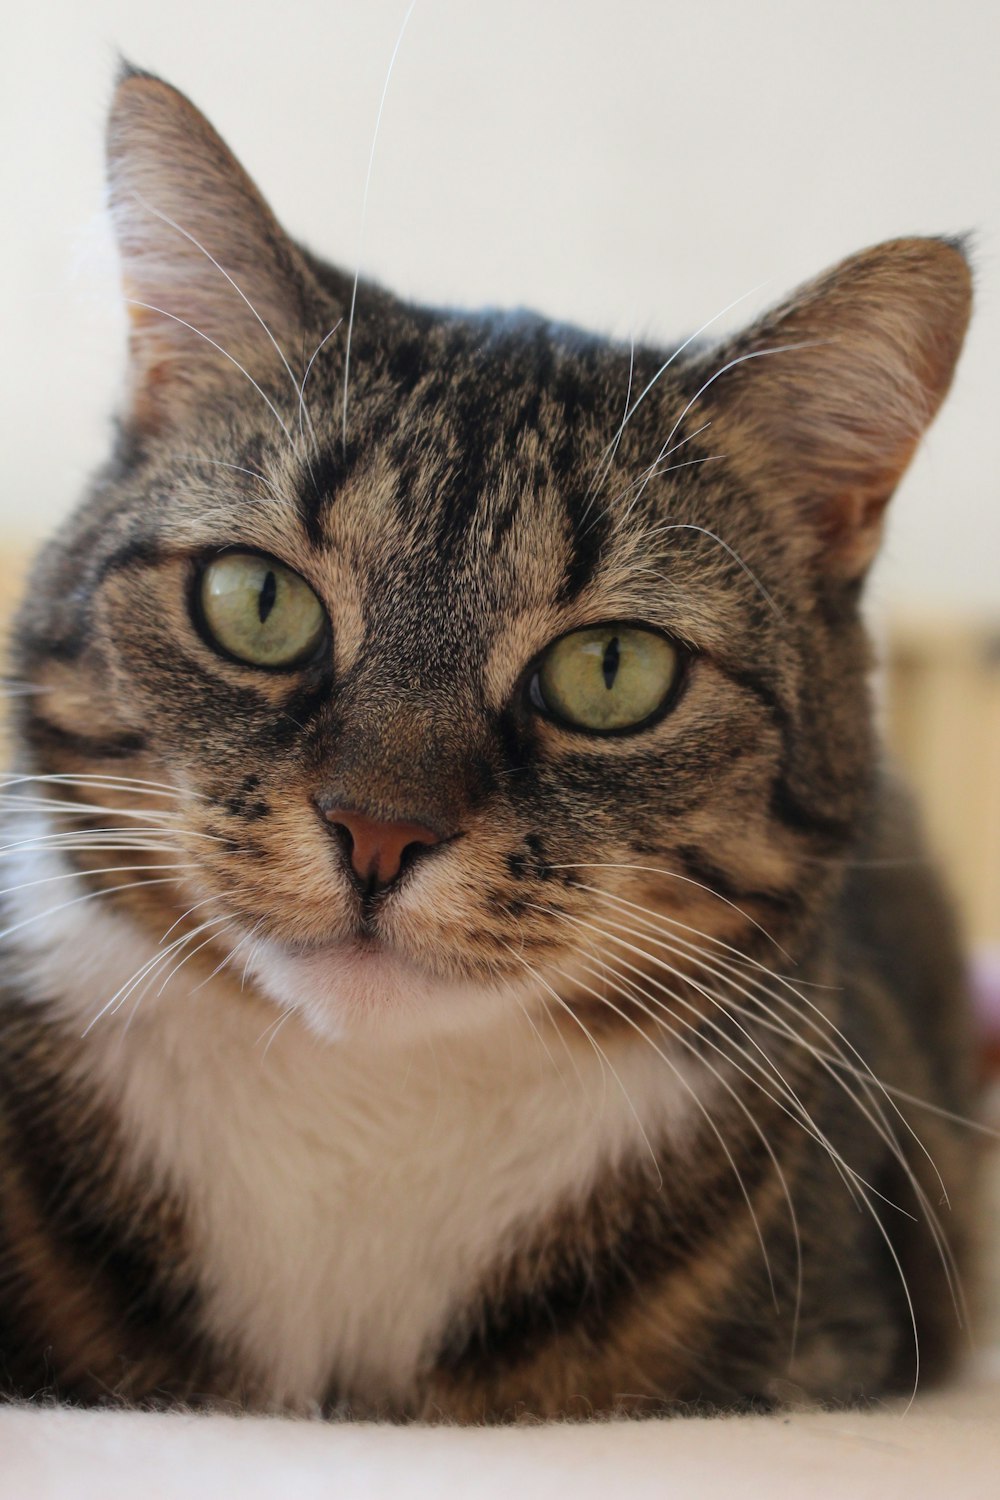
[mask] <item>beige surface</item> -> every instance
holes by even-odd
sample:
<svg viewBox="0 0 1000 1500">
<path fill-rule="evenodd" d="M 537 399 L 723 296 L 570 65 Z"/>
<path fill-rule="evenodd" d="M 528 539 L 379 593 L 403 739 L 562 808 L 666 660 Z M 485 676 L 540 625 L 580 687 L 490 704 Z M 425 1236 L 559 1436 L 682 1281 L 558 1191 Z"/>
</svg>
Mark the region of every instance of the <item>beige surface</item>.
<svg viewBox="0 0 1000 1500">
<path fill-rule="evenodd" d="M 801 1414 L 780 1418 L 723 1419 L 482 1430 L 357 1427 L 261 1420 L 8 1410 L 0 1415 L 0 1493 L 29 1500 L 118 1500 L 236 1500 L 398 1497 L 469 1497 L 473 1500 L 614 1497 L 696 1497 L 701 1500 L 796 1496 L 817 1500 L 916 1500 L 925 1497 L 995 1500 L 1000 1484 L 1000 1402 L 996 1386 L 933 1399 L 904 1415 L 898 1408 L 874 1413 Z"/>
<path fill-rule="evenodd" d="M 925 616 L 918 619 L 896 618 L 887 639 L 887 734 L 924 809 L 931 846 L 943 863 L 960 906 L 968 939 L 975 944 L 1000 943 L 1000 621 L 975 627 Z"/>
</svg>

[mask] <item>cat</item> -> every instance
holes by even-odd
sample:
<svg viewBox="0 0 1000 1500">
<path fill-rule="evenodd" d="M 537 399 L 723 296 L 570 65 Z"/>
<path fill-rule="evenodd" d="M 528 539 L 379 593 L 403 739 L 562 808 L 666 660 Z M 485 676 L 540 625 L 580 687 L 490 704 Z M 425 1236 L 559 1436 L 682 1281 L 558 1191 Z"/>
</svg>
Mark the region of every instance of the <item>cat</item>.
<svg viewBox="0 0 1000 1500">
<path fill-rule="evenodd" d="M 970 272 L 959 240 L 906 238 L 856 254 L 722 346 L 629 347 L 530 315 L 426 310 L 333 269 L 288 238 L 224 143 L 186 97 L 153 75 L 125 67 L 109 113 L 107 178 L 130 322 L 128 383 L 111 459 L 35 565 L 12 638 L 14 762 L 5 786 L 0 1028 L 0 1367 L 8 1396 L 455 1421 L 769 1408 L 788 1401 L 864 1401 L 942 1374 L 959 1346 L 973 1166 L 954 1119 L 972 1107 L 962 970 L 948 906 L 873 730 L 860 597 L 889 498 L 948 389 L 970 312 Z"/>
</svg>

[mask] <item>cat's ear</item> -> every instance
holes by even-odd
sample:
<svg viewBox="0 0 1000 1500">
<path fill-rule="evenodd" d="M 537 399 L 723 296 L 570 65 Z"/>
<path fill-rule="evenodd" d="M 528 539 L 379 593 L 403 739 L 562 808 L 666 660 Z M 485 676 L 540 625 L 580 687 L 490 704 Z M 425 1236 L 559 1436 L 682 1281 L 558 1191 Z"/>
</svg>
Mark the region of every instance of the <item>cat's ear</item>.
<svg viewBox="0 0 1000 1500">
<path fill-rule="evenodd" d="M 701 372 L 709 384 L 694 410 L 707 406 L 713 419 L 713 446 L 721 446 L 785 510 L 789 524 L 806 528 L 817 560 L 824 571 L 849 580 L 862 577 L 878 548 L 885 506 L 949 388 L 971 311 L 971 276 L 962 247 L 951 240 L 914 238 L 885 243 L 852 257 L 800 291 L 723 350 Z"/>
<path fill-rule="evenodd" d="M 130 416 L 142 428 L 155 429 L 177 418 L 221 383 L 245 380 L 238 366 L 259 383 L 282 374 L 283 356 L 297 355 L 316 318 L 317 289 L 310 270 L 239 163 L 201 113 L 181 93 L 154 76 L 124 66 L 118 82 L 107 126 L 107 168 L 110 211 L 119 249 L 130 325 Z"/>
</svg>

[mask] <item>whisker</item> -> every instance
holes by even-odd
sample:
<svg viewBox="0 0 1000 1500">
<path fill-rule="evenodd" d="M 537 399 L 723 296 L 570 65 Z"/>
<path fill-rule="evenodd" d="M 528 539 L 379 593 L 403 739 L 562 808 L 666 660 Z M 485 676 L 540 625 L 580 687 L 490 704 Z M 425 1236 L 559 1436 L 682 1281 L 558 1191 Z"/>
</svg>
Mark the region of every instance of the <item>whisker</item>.
<svg viewBox="0 0 1000 1500">
<path fill-rule="evenodd" d="M 261 924 L 259 919 L 250 930 L 243 935 L 223 957 L 207 977 L 195 989 L 194 993 L 203 988 L 226 968 L 232 965 L 237 955 L 246 944 L 251 943 Z"/>
<path fill-rule="evenodd" d="M 53 688 L 10 678 L 0 678 L 0 697 L 7 697 L 11 698 L 38 695 L 51 692 Z"/>
<path fill-rule="evenodd" d="M 257 382 L 237 359 L 207 334 L 182 318 L 163 309 L 135 298 L 128 297 L 123 299 L 126 305 L 140 308 L 170 319 L 204 340 L 235 367 L 242 374 L 264 403 L 285 435 L 292 453 L 298 456 L 293 437 L 274 404 Z"/>
<path fill-rule="evenodd" d="M 513 996 L 529 1026 L 535 1034 L 553 1070 L 562 1077 L 562 1073 L 527 1007 L 515 991 Z M 557 1027 L 556 1029 L 582 1091 L 586 1095 L 586 1087 L 575 1058 L 565 1038 Z M 523 955 L 500 938 L 501 943 L 516 959 L 523 960 Z M 602 1064 L 602 1079 L 605 1073 Z"/>
<path fill-rule="evenodd" d="M 221 468 L 246 475 L 263 484 L 270 492 L 274 499 L 291 509 L 295 510 L 295 502 L 283 493 L 268 476 L 259 470 L 226 461 L 206 458 L 197 454 L 177 454 L 178 459 Z"/>
<path fill-rule="evenodd" d="M 608 869 L 630 871 L 656 875 L 691 885 L 715 898 L 735 911 L 758 931 L 792 964 L 792 957 L 763 926 L 741 907 L 703 882 L 668 869 L 631 863 L 599 862 L 552 862 L 545 867 L 552 870 L 565 869 Z M 599 889 L 580 885 L 583 890 Z"/>
<path fill-rule="evenodd" d="M 661 982 L 626 961 L 619 958 L 618 962 L 648 984 L 652 984 L 698 1017 L 699 1025 L 689 1028 L 716 1051 L 722 1051 L 703 1031 L 706 1024 L 739 1052 L 750 1065 L 775 1081 L 784 1095 L 792 1101 L 795 1109 L 790 1109 L 767 1091 L 756 1077 L 746 1076 L 823 1147 L 852 1197 L 856 1199 L 849 1175 L 858 1176 L 845 1162 L 772 1058 L 739 1022 L 734 1023 L 763 1059 L 763 1063 L 752 1057 L 712 1019 L 701 1014 L 693 1004 Z M 603 939 L 608 939 L 689 984 L 716 1008 L 732 1020 L 731 1010 L 717 995 L 655 956 L 621 938 L 619 931 L 547 907 L 536 907 L 541 911 L 545 911 L 592 931 Z M 728 1054 L 723 1054 L 741 1073 L 745 1070 Z M 674 1018 L 683 1024 L 691 1025 L 671 1011 Z M 647 999 L 658 1004 L 654 997 L 643 991 Z M 897 1204 L 891 1204 L 899 1211 L 906 1214 Z M 638 936 L 645 935 L 626 928 Z M 866 1184 L 873 1191 L 878 1191 Z"/>
<path fill-rule="evenodd" d="M 647 1133 L 633 1102 L 618 1073 L 605 1052 L 585 1024 L 565 1002 L 539 971 L 535 968 L 521 955 L 515 953 L 515 956 L 537 982 L 541 984 L 550 996 L 582 1032 L 595 1052 L 603 1069 L 606 1065 L 616 1082 L 634 1119 L 654 1167 L 660 1190 L 663 1185 L 662 1172 Z"/>
<path fill-rule="evenodd" d="M 690 467 L 699 466 L 707 463 L 724 461 L 728 454 L 709 454 L 674 464 L 656 467 L 650 478 L 655 478 Z M 633 481 L 617 494 L 610 505 L 615 506 L 627 498 L 629 494 L 641 481 L 637 479 Z M 626 519 L 633 507 L 629 506 L 622 520 Z M 681 444 L 677 444 L 671 452 L 677 451 Z M 651 532 L 645 535 L 651 535 L 656 533 Z M 699 530 L 703 528 L 693 528 Z M 665 528 L 656 528 L 660 530 Z"/>
<path fill-rule="evenodd" d="M 915 1399 L 919 1387 L 921 1363 L 919 1333 L 912 1296 L 904 1270 L 894 1243 L 883 1221 L 873 1203 L 869 1191 L 856 1174 L 852 1172 L 857 1189 L 880 1236 L 884 1243 L 898 1275 L 903 1296 L 907 1307 L 914 1348 L 914 1381 L 907 1408 L 909 1409 Z M 611 1009 L 617 1012 L 625 1022 L 638 1031 L 640 1035 L 645 1035 L 641 1027 L 617 1007 L 606 1001 L 606 997 L 602 997 L 591 991 L 598 1000 L 604 999 Z M 761 1246 L 766 1258 L 766 1253 L 759 1225 L 754 1214 L 754 1220 Z M 753 1210 L 748 1197 L 745 1186 L 740 1178 L 742 1190 L 752 1214 Z M 724 1141 L 719 1135 L 719 1143 L 730 1157 Z M 942 1262 L 947 1276 L 948 1262 L 942 1256 Z M 774 1286 L 768 1264 L 768 1272 L 773 1294 Z M 571 974 L 564 975 L 571 982 L 577 982 Z M 673 1066 L 659 1048 L 654 1050 L 660 1051 L 668 1065 Z M 684 1082 L 682 1076 L 678 1074 L 679 1079 Z M 697 1102 L 697 1094 L 692 1095 Z"/>
<path fill-rule="evenodd" d="M 211 942 L 215 940 L 217 934 L 213 932 L 209 936 L 179 959 L 163 980 L 156 996 L 162 995 L 163 991 L 187 962 Z M 203 986 L 195 986 L 195 993 Z"/>
<path fill-rule="evenodd" d="M 933 1205 L 907 1159 L 885 1113 L 871 1095 L 868 1082 L 880 1083 L 855 1050 L 851 1048 L 865 1069 L 865 1077 L 858 1080 L 865 1092 L 866 1104 L 851 1090 L 835 1068 L 790 1026 L 783 1029 L 788 1039 L 810 1052 L 823 1069 L 844 1092 L 890 1151 L 901 1167 L 924 1217 L 942 1265 L 959 1324 L 965 1326 L 968 1320 L 965 1296 L 954 1255 Z M 760 996 L 745 987 L 750 984 L 786 1005 L 799 1018 L 789 1002 L 747 976 L 732 977 L 733 966 L 717 959 L 721 969 L 713 966 L 698 950 L 694 950 L 694 961 L 717 975 L 773 1017 L 774 1013 Z M 946 1203 L 950 1206 L 945 1186 L 929 1152 L 909 1123 L 893 1103 L 894 1109 L 935 1173 Z M 644 934 L 649 941 L 687 958 L 691 955 L 675 948 L 661 938 L 657 939 Z M 605 892 L 594 891 L 613 902 L 621 901 L 630 906 L 635 905 Z M 834 1025 L 815 1007 L 810 1007 L 827 1022 L 838 1036 L 842 1036 Z M 809 1017 L 802 1017 L 814 1030 L 821 1030 Z M 864 1183 L 866 1189 L 884 1198 L 870 1183 Z M 656 963 L 656 959 L 645 950 L 640 950 L 649 961 Z M 691 949 L 692 945 L 684 943 L 684 949 Z M 644 926 L 651 926 L 651 922 L 643 921 Z M 857 1180 L 857 1174 L 849 1168 Z M 893 1204 L 901 1212 L 906 1212 Z"/>
<path fill-rule="evenodd" d="M 138 795 L 152 796 L 160 793 L 177 797 L 189 796 L 199 800 L 207 800 L 202 794 L 195 791 L 181 790 L 170 784 L 117 774 L 113 776 L 96 773 L 53 773 L 49 774 L 23 774 L 0 778 L 0 791 L 34 782 L 57 785 L 76 785 L 84 788 L 93 787 L 110 790 L 133 791 Z"/>
<path fill-rule="evenodd" d="M 241 299 L 259 324 L 276 352 L 286 372 L 301 406 L 302 402 L 301 388 L 283 351 L 272 331 L 250 299 L 232 276 L 197 238 L 177 222 L 150 203 L 137 192 L 133 190 L 131 195 L 142 208 L 181 235 L 201 253 L 224 278 Z M 307 455 L 303 455 L 311 476 L 312 472 Z M 314 443 L 316 434 L 312 433 Z M 296 451 L 292 442 L 292 451 Z"/>
<path fill-rule="evenodd" d="M 187 935 L 177 945 L 171 944 L 171 952 L 183 955 L 161 984 L 156 996 L 161 996 L 168 984 L 172 982 L 178 971 L 187 961 L 211 942 L 218 933 L 213 933 L 194 949 L 184 955 L 184 947 L 201 931 L 213 926 L 218 928 L 225 919 L 223 916 L 204 923 L 192 933 Z M 139 990 L 122 1032 L 122 1042 L 129 1031 L 142 1003 L 149 991 L 157 976 L 152 970 L 147 976 L 146 982 Z M 196 993 L 202 986 L 198 985 L 191 993 Z M 125 996 L 115 1010 L 121 1009 Z"/>
<path fill-rule="evenodd" d="M 757 1078 L 749 1078 L 823 1147 L 852 1197 L 854 1193 L 848 1173 L 906 1217 L 915 1218 L 906 1210 L 889 1200 L 847 1164 L 777 1066 L 770 1054 L 766 1052 L 744 1027 L 737 1022 L 740 1031 L 760 1055 L 766 1065 L 766 1076 L 773 1079 L 795 1108 L 789 1109 L 766 1090 Z M 732 1020 L 731 1006 L 714 993 L 642 948 L 638 948 L 621 937 L 620 930 L 633 932 L 638 936 L 646 936 L 632 929 L 610 929 L 564 913 L 554 913 L 588 928 L 689 984 L 711 1004 Z M 715 1050 L 720 1050 L 704 1032 L 703 1028 L 706 1024 L 737 1050 L 751 1066 L 760 1071 L 765 1071 L 764 1066 L 745 1052 L 718 1024 L 700 1013 L 695 1006 L 666 985 L 624 960 L 618 962 L 647 983 L 652 984 L 697 1016 L 700 1024 L 690 1028 Z M 744 1071 L 728 1054 L 724 1054 L 733 1065 Z M 653 1003 L 658 1003 L 647 991 L 647 997 Z M 674 1019 L 683 1020 L 671 1010 Z"/>
<path fill-rule="evenodd" d="M 149 871 L 177 871 L 199 868 L 193 861 L 180 864 L 112 865 L 84 872 L 89 877 L 110 874 L 119 874 Z M 22 882 L 0 890 L 0 897 L 59 881 L 80 879 L 83 872 L 73 869 L 57 874 Z"/>
<path fill-rule="evenodd" d="M 342 441 L 345 454 L 347 449 L 348 386 L 352 338 L 363 250 L 369 192 L 378 135 L 391 77 L 405 32 L 417 0 L 411 0 L 404 16 L 388 66 L 379 103 L 370 149 L 364 186 L 358 252 L 350 302 L 345 354 L 342 418 Z"/>
<path fill-rule="evenodd" d="M 160 946 L 99 1010 L 94 1015 L 82 1033 L 82 1038 L 86 1037 L 104 1015 L 117 1012 L 144 979 L 152 976 L 158 966 L 168 962 L 172 953 L 212 925 L 231 920 L 225 915 L 212 918 L 194 928 L 190 933 L 182 934 L 164 949 Z"/>
<path fill-rule="evenodd" d="M 644 1004 L 645 998 L 655 1003 L 683 1028 L 703 1041 L 708 1041 L 689 1023 L 626 980 L 624 988 L 618 989 L 624 998 L 632 1002 L 662 1030 L 666 1030 L 670 1036 L 712 1074 L 733 1100 L 759 1139 L 772 1164 L 786 1203 L 796 1252 L 797 1273 L 791 1344 L 791 1358 L 796 1349 L 803 1291 L 803 1268 L 801 1239 L 798 1220 L 786 1175 L 765 1132 L 745 1101 L 731 1083 L 714 1065 L 709 1062 L 692 1042 Z M 709 1041 L 709 1045 L 727 1064 L 736 1068 L 787 1114 L 792 1113 L 765 1088 L 719 1047 Z M 599 970 L 587 969 L 596 977 L 606 980 L 609 973 L 614 981 L 625 979 L 617 970 L 595 954 Z M 772 1281 L 771 1290 L 777 1307 L 775 1289 Z"/>
<path fill-rule="evenodd" d="M 628 408 L 628 396 L 626 400 L 626 410 L 617 433 L 602 456 L 598 466 L 598 473 L 610 451 L 612 460 L 604 467 L 604 475 L 591 483 L 599 486 L 608 472 L 627 424 L 665 373 L 682 354 L 710 327 L 729 312 L 766 285 L 766 280 L 744 292 L 703 323 L 676 348 L 668 356 L 642 390 L 632 407 Z M 629 393 L 631 390 L 631 372 L 630 368 Z"/>
<path fill-rule="evenodd" d="M 734 548 L 720 536 L 706 527 L 692 523 L 667 523 L 653 529 L 648 535 L 650 537 L 676 531 L 692 531 L 705 536 L 720 546 L 744 572 L 779 618 L 783 621 L 785 616 L 779 605 L 756 574 Z"/>
<path fill-rule="evenodd" d="M 33 797 L 20 792 L 8 795 L 0 792 L 0 810 L 8 809 L 14 811 L 51 813 L 67 817 L 88 817 L 113 815 L 117 817 L 133 819 L 156 826 L 157 821 L 166 819 L 174 823 L 183 816 L 175 810 L 125 808 L 92 802 L 64 799 L 42 796 Z M 170 827 L 168 822 L 162 827 Z"/>
<path fill-rule="evenodd" d="M 745 974 L 739 976 L 741 981 L 754 987 L 755 991 L 761 990 L 777 1003 L 782 1005 L 827 1040 L 826 1034 L 813 1017 L 818 1017 L 840 1042 L 847 1046 L 861 1068 L 867 1080 L 881 1088 L 880 1082 L 855 1047 L 831 1020 L 788 979 L 774 974 L 755 960 L 747 958 L 752 967 L 774 980 L 810 1010 L 812 1017 L 801 1017 L 788 997 Z M 947 1189 L 928 1151 L 902 1113 L 889 1097 L 888 1093 L 882 1089 L 889 1104 L 928 1161 L 936 1177 L 945 1201 L 949 1203 Z M 726 972 L 734 967 L 720 957 L 712 960 Z M 610 901 L 621 901 L 628 905 L 635 905 L 608 893 L 599 893 L 607 895 Z M 682 939 L 673 939 L 687 948 L 693 948 Z M 664 915 L 663 922 L 672 925 L 674 920 Z M 884 1115 L 879 1115 L 887 1129 Z M 764 1004 L 757 996 L 756 1003 Z M 729 949 L 729 945 L 722 943 L 722 947 Z"/>
<path fill-rule="evenodd" d="M 572 984 L 579 984 L 582 989 L 611 1010 L 644 1039 L 671 1070 L 678 1081 L 688 1094 L 705 1119 L 716 1138 L 735 1176 L 751 1217 L 760 1246 L 775 1308 L 779 1307 L 770 1260 L 759 1221 L 748 1190 L 730 1149 L 717 1125 L 704 1103 L 671 1059 L 634 1020 L 612 1002 L 569 973 L 555 966 L 549 965 Z"/>
<path fill-rule="evenodd" d="M 256 1040 L 255 1047 L 264 1041 L 265 1036 L 270 1038 L 262 1051 L 262 1060 L 266 1057 L 271 1046 L 286 1022 L 294 1014 L 295 1006 L 287 1005 L 281 1009 L 276 1017 L 260 1034 Z"/>
<path fill-rule="evenodd" d="M 301 434 L 302 417 L 305 399 L 305 388 L 315 361 L 329 340 L 343 324 L 342 316 L 323 337 L 313 351 L 306 365 L 300 389 L 300 398 L 299 421 Z"/>
<path fill-rule="evenodd" d="M 650 470 L 661 462 L 665 451 L 673 441 L 683 421 L 694 406 L 715 382 L 731 370 L 751 360 L 818 347 L 819 341 L 804 342 L 782 345 L 766 349 L 751 350 L 726 362 L 713 373 L 699 388 L 686 404 L 677 418 Z M 648 477 L 641 487 L 630 508 L 635 508 L 648 482 Z"/>
<path fill-rule="evenodd" d="M 173 883 L 172 876 L 159 879 L 133 881 L 118 885 L 87 892 L 55 905 L 12 924 L 0 931 L 0 940 L 4 940 L 39 921 L 46 920 L 58 913 L 82 903 L 136 888 L 164 884 Z"/>
</svg>

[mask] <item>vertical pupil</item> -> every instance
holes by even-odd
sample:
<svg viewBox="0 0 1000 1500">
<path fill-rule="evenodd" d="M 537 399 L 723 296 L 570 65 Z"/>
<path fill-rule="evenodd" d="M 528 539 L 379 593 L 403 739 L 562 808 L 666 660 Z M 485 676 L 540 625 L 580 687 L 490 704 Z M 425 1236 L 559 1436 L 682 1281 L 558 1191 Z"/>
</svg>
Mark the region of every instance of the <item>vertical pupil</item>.
<svg viewBox="0 0 1000 1500">
<path fill-rule="evenodd" d="M 261 625 L 266 621 L 275 603 L 277 589 L 275 573 L 270 569 L 266 575 L 258 597 L 258 614 Z"/>
<path fill-rule="evenodd" d="M 602 662 L 602 672 L 607 690 L 611 689 L 617 674 L 620 658 L 619 640 L 617 636 L 611 639 L 604 651 Z"/>
</svg>

